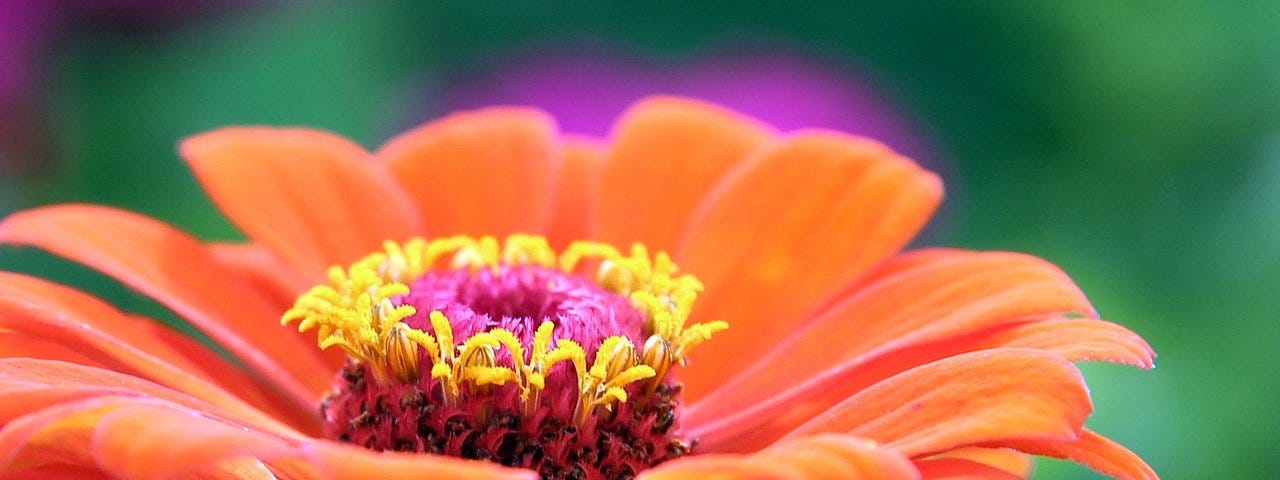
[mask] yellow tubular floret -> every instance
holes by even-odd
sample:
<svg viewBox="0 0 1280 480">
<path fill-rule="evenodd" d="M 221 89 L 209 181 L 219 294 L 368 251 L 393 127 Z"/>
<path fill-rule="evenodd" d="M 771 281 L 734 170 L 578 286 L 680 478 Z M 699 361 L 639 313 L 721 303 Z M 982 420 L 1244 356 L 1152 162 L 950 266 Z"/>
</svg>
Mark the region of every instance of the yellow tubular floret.
<svg viewBox="0 0 1280 480">
<path fill-rule="evenodd" d="M 685 365 L 688 351 L 716 333 L 729 327 L 724 321 L 715 321 L 686 326 L 698 294 L 704 287 L 693 275 L 678 274 L 678 267 L 665 252 L 659 252 L 650 259 L 647 251 L 641 243 L 633 245 L 630 256 L 625 256 L 611 246 L 593 242 L 574 242 L 560 255 L 560 267 L 568 272 L 576 272 L 586 259 L 592 258 L 600 261 L 595 273 L 595 280 L 605 288 L 630 298 L 634 306 L 642 311 L 648 320 L 646 332 L 648 336 L 640 359 L 656 371 L 654 379 L 646 384 L 648 389 L 655 387 L 665 376 L 672 364 Z"/>
<path fill-rule="evenodd" d="M 379 381 L 415 382 L 422 374 L 419 347 L 432 362 L 428 372 L 443 385 L 446 401 L 456 401 L 465 389 L 490 388 L 511 383 L 518 387 L 527 410 L 537 410 L 548 372 L 559 362 L 570 362 L 576 373 L 580 396 L 577 416 L 583 420 L 600 407 L 608 408 L 627 399 L 627 386 L 638 383 L 649 392 L 663 380 L 672 365 L 685 364 L 688 351 L 728 326 L 723 320 L 686 325 L 702 285 L 693 275 L 683 274 L 664 251 L 651 256 L 642 244 L 634 244 L 626 255 L 609 244 L 579 241 L 557 254 L 542 236 L 515 234 L 500 243 L 493 237 L 454 236 L 428 240 L 416 238 L 404 243 L 385 242 L 382 251 L 367 256 L 345 269 L 334 266 L 328 272 L 329 283 L 308 290 L 282 318 L 284 324 L 296 323 L 299 331 L 315 330 L 320 348 L 340 347 L 355 361 L 367 364 Z M 599 346 L 589 369 L 584 347 L 572 341 L 553 337 L 554 324 L 546 321 L 539 326 L 527 351 L 514 333 L 501 328 L 479 333 L 457 343 L 446 315 L 436 310 L 428 315 L 433 335 L 408 326 L 403 320 L 416 313 L 414 306 L 394 304 L 394 299 L 409 293 L 409 285 L 428 271 L 489 268 L 496 272 L 505 265 L 558 268 L 567 273 L 587 275 L 608 291 L 625 296 L 646 317 L 645 342 L 640 350 L 623 336 L 609 337 Z M 512 367 L 497 364 L 499 348 L 511 355 Z"/>
<path fill-rule="evenodd" d="M 411 381 L 417 378 L 419 366 L 416 350 L 404 344 L 410 340 L 399 325 L 402 320 L 416 312 L 412 306 L 394 306 L 389 299 L 409 292 L 406 284 L 385 282 L 376 270 L 386 257 L 379 253 L 353 264 L 347 271 L 337 268 L 330 269 L 329 275 L 332 285 L 317 286 L 299 298 L 295 305 L 282 316 L 282 324 L 297 322 L 299 331 L 317 328 L 317 343 L 322 348 L 337 346 L 356 359 L 369 364 L 375 376 L 384 381 L 394 376 L 402 381 Z"/>
<path fill-rule="evenodd" d="M 464 388 L 468 385 L 479 387 L 495 386 L 518 380 L 512 368 L 496 365 L 496 349 L 502 344 L 495 335 L 487 332 L 478 333 L 468 338 L 461 346 L 455 345 L 451 324 L 441 311 L 432 311 L 429 316 L 435 334 L 436 348 L 427 350 L 434 355 L 431 376 L 441 382 L 444 400 L 447 405 L 456 404 Z"/>
<path fill-rule="evenodd" d="M 544 237 L 524 234 L 513 234 L 506 239 L 502 253 L 502 262 L 507 265 L 535 265 L 550 268 L 556 267 L 557 256 Z"/>
<path fill-rule="evenodd" d="M 632 383 L 654 377 L 656 373 L 650 365 L 635 365 L 636 361 L 634 345 L 623 336 L 612 336 L 603 341 L 590 368 L 584 372 L 585 362 L 574 362 L 578 372 L 579 389 L 580 397 L 575 420 L 581 424 L 600 407 L 611 408 L 615 403 L 627 401 L 626 387 Z"/>
</svg>

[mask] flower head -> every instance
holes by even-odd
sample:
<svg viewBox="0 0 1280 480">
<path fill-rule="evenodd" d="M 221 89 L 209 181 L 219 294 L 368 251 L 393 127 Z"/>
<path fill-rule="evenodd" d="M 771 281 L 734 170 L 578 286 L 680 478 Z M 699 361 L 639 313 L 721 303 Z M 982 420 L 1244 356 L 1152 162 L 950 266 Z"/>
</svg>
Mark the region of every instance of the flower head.
<svg viewBox="0 0 1280 480">
<path fill-rule="evenodd" d="M 241 244 L 205 243 L 154 219 L 102 206 L 61 205 L 20 212 L 0 222 L 0 242 L 35 246 L 96 268 L 171 308 L 226 353 L 225 357 L 154 321 L 119 311 L 87 294 L 36 277 L 0 273 L 0 475 L 80 474 L 134 478 L 214 477 L 219 478 L 689 478 L 714 473 L 725 478 L 876 478 L 1017 477 L 1029 475 L 1028 454 L 1072 459 L 1119 478 L 1155 478 L 1141 458 L 1083 427 L 1092 407 L 1082 377 L 1071 362 L 1102 360 L 1150 368 L 1154 354 L 1140 336 L 1100 319 L 1066 274 L 1048 262 L 1016 253 L 929 249 L 899 253 L 941 201 L 938 177 L 874 141 L 826 131 L 779 132 L 719 107 L 679 98 L 653 98 L 636 105 L 619 121 L 608 143 L 558 134 L 553 119 L 532 109 L 492 109 L 457 114 L 398 136 L 373 153 L 335 135 L 306 129 L 226 128 L 186 139 L 179 149 L 214 202 L 250 240 Z"/>
</svg>

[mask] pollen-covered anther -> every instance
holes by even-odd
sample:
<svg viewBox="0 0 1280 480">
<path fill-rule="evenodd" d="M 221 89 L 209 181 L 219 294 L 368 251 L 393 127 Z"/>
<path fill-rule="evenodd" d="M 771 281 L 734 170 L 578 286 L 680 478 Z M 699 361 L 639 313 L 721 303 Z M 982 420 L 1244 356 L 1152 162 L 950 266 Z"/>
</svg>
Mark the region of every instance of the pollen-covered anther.
<svg viewBox="0 0 1280 480">
<path fill-rule="evenodd" d="M 641 244 L 633 245 L 630 256 L 622 254 L 612 246 L 591 242 L 574 242 L 560 257 L 561 268 L 570 272 L 576 271 L 590 258 L 598 261 L 594 276 L 603 287 L 630 298 L 635 306 L 646 314 L 649 321 L 647 332 L 662 339 L 660 356 L 657 342 L 645 349 L 644 362 L 659 372 L 654 378 L 662 379 L 672 363 L 685 365 L 687 351 L 708 339 L 715 333 L 728 328 L 728 323 L 721 321 L 705 322 L 685 327 L 698 294 L 704 287 L 696 277 L 686 274 L 678 274 L 678 267 L 665 252 L 660 252 L 650 259 L 647 249 Z"/>
<path fill-rule="evenodd" d="M 559 339 L 555 348 L 551 350 L 551 344 L 554 325 L 551 321 L 544 321 L 539 326 L 535 333 L 527 360 L 523 344 L 511 331 L 500 328 L 489 331 L 510 352 L 514 367 L 515 379 L 519 386 L 524 413 L 531 416 L 539 408 L 542 390 L 546 388 L 546 375 L 556 364 L 566 361 L 585 364 L 585 351 L 578 343 L 565 339 Z"/>
<path fill-rule="evenodd" d="M 625 388 L 633 383 L 654 377 L 656 373 L 650 365 L 636 365 L 634 345 L 625 337 L 613 336 L 605 340 L 597 351 L 595 360 L 589 370 L 585 368 L 585 360 L 574 360 L 578 376 L 580 395 L 579 403 L 575 418 L 580 425 L 601 406 L 609 410 L 614 404 L 627 401 L 628 395 Z"/>
<path fill-rule="evenodd" d="M 461 240 L 461 246 L 455 253 L 450 265 L 451 269 L 461 269 L 468 268 L 473 272 L 478 269 L 486 267 L 497 269 L 499 265 L 499 246 L 497 241 L 494 237 L 486 236 L 473 241 L 466 237 L 454 237 Z"/>
<path fill-rule="evenodd" d="M 421 372 L 418 350 L 418 346 L 411 337 L 409 333 L 411 329 L 401 323 L 394 325 L 385 339 L 386 360 L 389 371 L 398 380 L 405 383 L 409 383 L 417 380 Z"/>
<path fill-rule="evenodd" d="M 660 335 L 654 334 L 648 337 L 643 345 L 640 358 L 643 363 L 651 366 L 655 371 L 655 376 L 643 384 L 645 392 L 652 392 L 661 384 L 661 380 L 665 377 L 672 364 L 673 358 L 670 352 L 670 346 L 667 340 Z"/>
<path fill-rule="evenodd" d="M 649 284 L 655 288 L 634 291 L 630 296 L 634 305 L 646 314 L 649 321 L 649 336 L 646 340 L 641 353 L 641 360 L 655 369 L 657 381 L 646 382 L 644 389 L 651 392 L 666 375 L 672 365 L 685 365 L 687 361 L 686 355 L 693 348 L 711 338 L 715 333 L 729 328 L 727 322 L 715 321 L 686 325 L 698 293 L 703 289 L 702 284 L 694 277 L 687 275 L 676 277 L 662 274 Z"/>
<path fill-rule="evenodd" d="M 334 286 L 321 285 L 304 294 L 282 318 L 282 323 L 286 324 L 297 321 L 299 332 L 317 328 L 317 343 L 322 348 L 336 346 L 343 349 L 353 358 L 370 364 L 372 371 L 379 381 L 389 381 L 392 375 L 404 382 L 418 378 L 417 346 L 410 345 L 414 340 L 400 321 L 416 312 L 414 307 L 406 305 L 394 305 L 389 299 L 408 293 L 408 287 L 401 283 L 385 283 L 373 270 L 375 265 L 381 262 L 381 258 L 374 258 L 369 261 L 356 262 L 349 270 L 331 269 L 329 276 Z"/>
<path fill-rule="evenodd" d="M 440 381 L 442 385 L 445 405 L 456 405 L 465 387 L 470 384 L 482 389 L 487 385 L 504 383 L 508 377 L 493 371 L 496 367 L 494 349 L 501 344 L 493 335 L 486 332 L 476 334 L 464 341 L 462 345 L 456 346 L 451 324 L 441 311 L 432 311 L 429 317 L 435 334 L 436 348 L 431 350 L 435 354 L 432 377 Z"/>
<path fill-rule="evenodd" d="M 534 265 L 551 268 L 556 266 L 557 256 L 544 237 L 524 234 L 516 234 L 506 238 L 501 257 L 504 265 Z"/>
</svg>

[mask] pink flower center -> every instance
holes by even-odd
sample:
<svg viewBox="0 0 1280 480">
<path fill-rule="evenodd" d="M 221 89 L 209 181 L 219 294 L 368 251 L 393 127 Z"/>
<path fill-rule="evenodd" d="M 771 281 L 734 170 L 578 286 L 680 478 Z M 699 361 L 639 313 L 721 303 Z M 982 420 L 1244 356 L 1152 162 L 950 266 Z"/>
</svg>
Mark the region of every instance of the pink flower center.
<svg viewBox="0 0 1280 480">
<path fill-rule="evenodd" d="M 440 310 L 449 320 L 455 337 L 466 339 L 478 333 L 500 328 L 512 331 L 528 348 L 540 323 L 548 320 L 555 325 L 554 338 L 573 340 L 587 349 L 589 362 L 594 360 L 594 351 L 608 336 L 623 335 L 636 345 L 644 344 L 645 315 L 632 306 L 629 299 L 605 290 L 590 279 L 539 266 L 500 266 L 497 270 L 481 269 L 474 273 L 464 270 L 429 272 L 410 284 L 410 293 L 404 296 L 399 303 L 415 306 L 417 313 L 404 320 L 409 326 L 433 333 L 428 318 L 428 312 Z"/>
<path fill-rule="evenodd" d="M 653 465 L 688 453 L 693 444 L 679 437 L 679 384 L 666 377 L 626 385 L 627 400 L 584 412 L 580 400 L 579 377 L 572 362 L 556 363 L 545 372 L 545 385 L 531 405 L 518 384 L 465 384 L 453 395 L 443 380 L 423 372 L 414 382 L 385 382 L 376 380 L 368 365 L 353 360 L 336 376 L 334 386 L 321 405 L 326 437 L 376 450 L 392 450 L 450 455 L 533 469 L 545 478 L 628 478 Z M 552 323 L 552 346 L 568 340 L 584 347 L 586 364 L 592 364 L 607 337 L 623 336 L 633 345 L 645 344 L 647 316 L 626 297 L 607 290 L 589 278 L 553 268 L 531 265 L 502 265 L 492 269 L 429 271 L 410 283 L 408 293 L 392 299 L 394 306 L 411 305 L 417 312 L 403 319 L 407 326 L 439 337 L 428 312 L 440 312 L 447 318 L 452 336 L 463 340 L 498 328 L 511 332 L 527 352 L 532 352 L 540 325 Z M 517 368 L 511 352 L 502 348 L 491 355 L 494 367 Z M 418 365 L 430 366 L 434 362 L 426 350 L 419 350 Z"/>
</svg>

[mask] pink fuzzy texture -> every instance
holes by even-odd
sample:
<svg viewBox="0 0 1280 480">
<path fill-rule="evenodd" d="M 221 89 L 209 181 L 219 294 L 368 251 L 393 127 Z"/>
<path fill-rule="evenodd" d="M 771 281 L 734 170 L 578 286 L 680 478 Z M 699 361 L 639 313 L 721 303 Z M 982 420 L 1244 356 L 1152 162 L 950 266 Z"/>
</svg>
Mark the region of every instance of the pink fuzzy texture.
<svg viewBox="0 0 1280 480">
<path fill-rule="evenodd" d="M 400 303 L 415 306 L 418 312 L 404 321 L 410 326 L 434 334 L 428 319 L 431 310 L 440 310 L 450 320 L 455 340 L 459 345 L 475 333 L 501 328 L 511 331 L 521 340 L 528 352 L 538 326 L 546 320 L 554 323 L 552 349 L 559 338 L 575 341 L 585 349 L 588 363 L 594 361 L 596 349 L 608 336 L 623 335 L 638 347 L 644 343 L 645 316 L 632 306 L 629 299 L 605 290 L 589 279 L 565 273 L 559 270 L 533 266 L 501 266 L 496 273 L 486 268 L 473 272 L 462 270 L 426 273 L 410 286 L 411 292 L 400 299 Z M 561 364 L 549 371 L 547 392 L 575 385 L 568 364 Z M 499 350 L 498 362 L 511 367 L 510 355 L 504 350 Z M 424 357 L 424 365 L 431 362 Z"/>
</svg>

